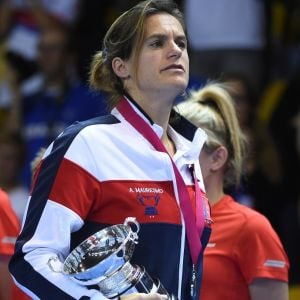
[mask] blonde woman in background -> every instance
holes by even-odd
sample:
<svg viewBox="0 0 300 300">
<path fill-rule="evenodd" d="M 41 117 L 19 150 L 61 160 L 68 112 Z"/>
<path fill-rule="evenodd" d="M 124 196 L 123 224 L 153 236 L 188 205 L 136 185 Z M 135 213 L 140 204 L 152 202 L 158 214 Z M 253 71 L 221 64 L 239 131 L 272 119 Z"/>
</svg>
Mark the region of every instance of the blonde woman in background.
<svg viewBox="0 0 300 300">
<path fill-rule="evenodd" d="M 204 272 L 200 300 L 229 300 L 242 299 L 263 300 L 267 299 L 278 300 L 288 300 L 288 275 L 289 263 L 284 249 L 278 236 L 265 216 L 250 208 L 238 203 L 229 195 L 225 194 L 224 188 L 234 185 L 238 185 L 241 175 L 246 146 L 246 140 L 240 128 L 231 98 L 224 84 L 216 83 L 210 83 L 200 90 L 192 92 L 190 98 L 178 105 L 178 112 L 197 126 L 206 131 L 208 138 L 200 154 L 200 162 L 207 194 L 210 203 L 213 222 L 212 227 L 212 234 L 204 254 Z"/>
</svg>

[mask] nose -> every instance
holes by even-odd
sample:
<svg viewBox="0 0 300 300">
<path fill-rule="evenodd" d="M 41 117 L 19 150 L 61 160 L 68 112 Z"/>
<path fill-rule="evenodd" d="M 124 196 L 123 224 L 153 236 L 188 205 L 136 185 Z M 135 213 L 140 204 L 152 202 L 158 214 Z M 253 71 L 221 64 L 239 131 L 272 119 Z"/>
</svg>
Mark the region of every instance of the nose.
<svg viewBox="0 0 300 300">
<path fill-rule="evenodd" d="M 182 54 L 183 49 L 179 47 L 179 45 L 174 41 L 172 41 L 170 42 L 169 53 L 168 53 L 170 58 L 179 58 Z"/>
</svg>

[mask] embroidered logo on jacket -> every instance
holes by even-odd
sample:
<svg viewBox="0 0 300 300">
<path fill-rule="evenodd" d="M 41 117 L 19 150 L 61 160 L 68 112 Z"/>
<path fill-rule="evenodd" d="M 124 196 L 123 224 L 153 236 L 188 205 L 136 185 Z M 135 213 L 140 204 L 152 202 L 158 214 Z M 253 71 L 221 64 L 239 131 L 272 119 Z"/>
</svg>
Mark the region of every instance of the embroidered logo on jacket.
<svg viewBox="0 0 300 300">
<path fill-rule="evenodd" d="M 158 205 L 160 198 L 158 194 L 150 195 L 137 194 L 137 198 L 142 205 L 145 206 L 144 214 L 149 216 L 154 215 L 158 215 L 157 205 Z"/>
<path fill-rule="evenodd" d="M 129 191 L 137 194 L 136 196 L 140 204 L 145 207 L 144 210 L 144 215 L 149 216 L 159 215 L 158 214 L 158 212 L 157 207 L 160 200 L 160 194 L 164 193 L 163 189 L 155 187 L 133 187 L 135 188 L 130 188 Z"/>
</svg>

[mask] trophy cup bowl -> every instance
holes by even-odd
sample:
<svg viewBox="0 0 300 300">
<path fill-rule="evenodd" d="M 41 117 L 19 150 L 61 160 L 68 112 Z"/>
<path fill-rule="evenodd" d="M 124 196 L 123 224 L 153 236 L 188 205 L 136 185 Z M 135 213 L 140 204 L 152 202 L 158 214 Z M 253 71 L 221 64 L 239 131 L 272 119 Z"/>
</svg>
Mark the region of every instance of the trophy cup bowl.
<svg viewBox="0 0 300 300">
<path fill-rule="evenodd" d="M 132 230 L 131 226 L 129 224 L 130 220 L 126 220 L 124 224 L 114 225 L 103 229 L 90 236 L 75 248 L 67 257 L 63 265 L 63 273 L 81 281 L 91 284 L 94 282 L 100 281 L 109 276 L 121 267 L 131 258 L 137 238 L 136 232 Z M 138 223 L 133 223 L 136 225 L 138 233 L 139 227 Z"/>
<path fill-rule="evenodd" d="M 139 293 L 146 293 L 155 292 L 167 295 L 169 299 L 176 300 L 175 296 L 169 294 L 158 279 L 153 280 L 143 267 L 131 264 L 130 260 L 134 251 L 135 244 L 137 244 L 138 236 L 137 234 L 140 228 L 139 224 L 135 218 L 130 217 L 125 219 L 124 224 L 119 224 L 110 226 L 99 231 L 89 237 L 80 244 L 68 255 L 63 264 L 62 269 L 62 273 L 70 277 L 78 283 L 82 285 L 98 285 L 101 293 L 109 299 L 117 297 L 124 294 Z M 49 264 L 51 267 L 51 260 Z"/>
</svg>

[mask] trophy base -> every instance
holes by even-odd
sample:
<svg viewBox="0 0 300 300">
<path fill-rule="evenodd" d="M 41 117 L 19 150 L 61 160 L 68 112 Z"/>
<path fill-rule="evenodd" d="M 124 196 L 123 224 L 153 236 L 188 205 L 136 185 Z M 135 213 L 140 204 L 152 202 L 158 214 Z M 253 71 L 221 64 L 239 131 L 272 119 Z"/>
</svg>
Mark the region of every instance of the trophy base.
<svg viewBox="0 0 300 300">
<path fill-rule="evenodd" d="M 125 295 L 135 293 L 157 293 L 169 296 L 168 297 L 168 300 L 178 300 L 174 295 L 170 295 L 164 287 L 159 280 L 153 280 L 143 267 L 142 268 L 136 265 L 132 266 L 128 261 L 121 269 L 116 272 L 106 279 L 101 281 L 98 285 L 101 291 L 106 298 L 112 299 L 122 295 Z"/>
</svg>

